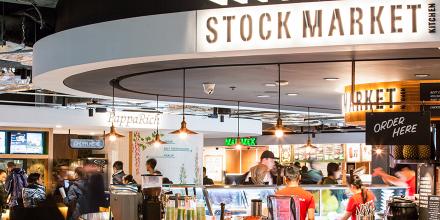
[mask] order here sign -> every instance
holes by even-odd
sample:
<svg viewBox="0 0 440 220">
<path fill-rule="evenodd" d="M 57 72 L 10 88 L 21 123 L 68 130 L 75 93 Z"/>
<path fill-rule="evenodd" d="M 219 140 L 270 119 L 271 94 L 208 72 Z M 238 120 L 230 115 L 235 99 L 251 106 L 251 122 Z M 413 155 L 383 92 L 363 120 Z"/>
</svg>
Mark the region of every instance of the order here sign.
<svg viewBox="0 0 440 220">
<path fill-rule="evenodd" d="M 431 145 L 430 122 L 430 115 L 427 111 L 423 113 L 419 112 L 382 112 L 380 113 L 366 113 L 366 144 L 369 145 Z"/>
</svg>

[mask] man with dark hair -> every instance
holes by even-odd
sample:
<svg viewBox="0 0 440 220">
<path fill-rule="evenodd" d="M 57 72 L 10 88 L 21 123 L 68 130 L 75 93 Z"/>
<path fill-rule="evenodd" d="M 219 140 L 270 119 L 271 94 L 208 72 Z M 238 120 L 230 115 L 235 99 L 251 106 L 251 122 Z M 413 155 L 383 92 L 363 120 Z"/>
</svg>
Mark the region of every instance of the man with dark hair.
<svg viewBox="0 0 440 220">
<path fill-rule="evenodd" d="M 284 174 L 287 185 L 285 188 L 278 191 L 276 193 L 277 196 L 294 196 L 298 198 L 300 205 L 300 220 L 315 220 L 314 212 L 315 214 L 315 204 L 313 195 L 309 192 L 301 188 L 299 184 L 301 178 L 300 171 L 300 167 L 294 165 L 284 168 Z"/>
<path fill-rule="evenodd" d="M 341 176 L 341 172 L 340 165 L 332 162 L 327 165 L 327 177 L 323 178 L 321 184 L 326 185 L 337 185 L 338 183 L 338 181 L 337 181 L 340 177 Z"/>
<path fill-rule="evenodd" d="M 23 199 L 22 194 L 23 188 L 27 186 L 27 176 L 25 171 L 21 168 L 17 168 L 14 162 L 7 162 L 7 166 L 9 174 L 6 180 L 5 188 L 7 193 L 10 197 L 9 201 L 10 215 L 10 219 L 15 219 L 19 218 L 18 213 L 19 215 L 20 210 L 23 206 Z"/>
<path fill-rule="evenodd" d="M 156 174 L 160 174 L 160 171 L 157 171 L 155 170 L 157 163 L 156 159 L 152 158 L 151 158 L 146 161 L 146 165 L 147 173 L 151 175 Z"/>
<path fill-rule="evenodd" d="M 40 203 L 41 203 L 46 199 L 45 188 L 42 184 L 41 174 L 37 173 L 31 173 L 28 177 L 27 182 L 28 180 L 28 186 L 26 186 L 23 190 L 23 203 L 25 208 L 34 208 L 39 207 Z"/>
<path fill-rule="evenodd" d="M 113 165 L 112 183 L 113 184 L 123 184 L 123 179 L 125 175 L 124 171 L 123 170 L 123 162 L 119 161 L 115 161 Z"/>
<path fill-rule="evenodd" d="M 410 168 L 412 167 L 405 165 L 401 165 L 396 167 L 397 173 L 396 171 L 395 176 L 392 176 L 384 172 L 382 168 L 378 168 L 374 169 L 374 171 L 373 176 L 377 176 L 381 177 L 383 181 L 387 184 L 406 187 L 408 188 L 407 193 L 407 195 L 413 197 L 416 191 L 416 178 L 415 171 Z"/>
<path fill-rule="evenodd" d="M 203 185 L 214 185 L 214 181 L 207 176 L 206 173 L 206 167 L 203 167 Z"/>
</svg>

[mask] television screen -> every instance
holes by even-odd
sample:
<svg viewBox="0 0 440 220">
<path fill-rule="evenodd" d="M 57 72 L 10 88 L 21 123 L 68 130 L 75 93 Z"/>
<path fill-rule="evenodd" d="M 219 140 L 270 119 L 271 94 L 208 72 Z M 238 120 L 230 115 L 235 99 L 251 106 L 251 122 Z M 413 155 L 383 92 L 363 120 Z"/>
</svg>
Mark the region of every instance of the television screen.
<svg viewBox="0 0 440 220">
<path fill-rule="evenodd" d="M 2 131 L 0 131 L 0 154 L 5 154 L 6 152 L 6 132 Z"/>
<path fill-rule="evenodd" d="M 43 133 L 20 132 L 19 132 L 11 132 L 11 136 L 10 153 L 13 154 L 43 154 Z"/>
</svg>

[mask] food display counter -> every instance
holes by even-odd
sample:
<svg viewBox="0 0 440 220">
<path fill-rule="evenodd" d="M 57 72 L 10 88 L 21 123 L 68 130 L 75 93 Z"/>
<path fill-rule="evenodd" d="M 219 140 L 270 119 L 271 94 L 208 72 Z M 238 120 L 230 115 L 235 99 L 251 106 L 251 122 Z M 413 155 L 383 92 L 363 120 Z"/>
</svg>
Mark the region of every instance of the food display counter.
<svg viewBox="0 0 440 220">
<path fill-rule="evenodd" d="M 262 186 L 246 185 L 240 186 L 236 185 L 216 186 L 208 186 L 174 185 L 164 187 L 164 190 L 169 190 L 174 194 L 176 193 L 192 195 L 196 194 L 197 200 L 205 202 L 207 215 L 220 215 L 220 203 L 226 203 L 226 210 L 230 212 L 233 216 L 244 216 L 250 214 L 251 199 L 261 199 L 263 202 L 263 214 L 267 215 L 267 196 L 274 195 L 277 190 L 285 186 Z M 315 201 L 315 212 L 317 219 L 336 219 L 344 214 L 347 206 L 348 200 L 351 196 L 347 186 L 315 185 L 303 185 L 302 187 L 313 194 Z M 373 185 L 365 187 L 373 192 L 376 198 L 375 204 L 377 214 L 384 213 L 386 209 L 388 199 L 393 196 L 405 195 L 406 191 L 405 187 L 399 187 L 383 185 Z"/>
</svg>

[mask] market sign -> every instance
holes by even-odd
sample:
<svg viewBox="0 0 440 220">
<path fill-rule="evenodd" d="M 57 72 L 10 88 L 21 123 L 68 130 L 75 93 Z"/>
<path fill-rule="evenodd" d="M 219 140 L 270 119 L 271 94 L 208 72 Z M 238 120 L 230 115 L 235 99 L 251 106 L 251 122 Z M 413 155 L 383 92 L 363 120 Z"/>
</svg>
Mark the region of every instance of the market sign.
<svg viewBox="0 0 440 220">
<path fill-rule="evenodd" d="M 375 110 L 388 111 L 392 111 L 400 106 L 395 105 L 394 102 L 399 102 L 405 98 L 405 93 L 402 93 L 403 90 L 394 86 L 391 87 L 382 87 L 357 90 L 354 93 L 354 103 L 358 104 L 360 105 L 356 105 L 351 102 L 351 90 L 346 90 L 343 99 L 343 108 L 345 113 L 351 112 L 355 112 Z M 387 105 L 383 105 L 380 103 L 388 103 Z"/>
<path fill-rule="evenodd" d="M 423 101 L 440 101 L 440 83 L 421 83 L 420 86 L 420 100 Z M 421 108 L 425 108 L 430 111 L 432 116 L 440 116 L 440 105 L 431 105 L 427 107 L 423 107 Z"/>
<path fill-rule="evenodd" d="M 246 138 L 240 138 L 242 145 L 247 146 L 255 146 L 257 145 L 257 141 L 256 137 L 250 137 Z M 226 138 L 224 141 L 224 145 L 227 146 L 232 146 L 236 144 L 237 138 Z"/>
<path fill-rule="evenodd" d="M 369 145 L 431 145 L 430 120 L 430 116 L 429 112 L 422 113 L 420 112 L 379 112 L 377 113 L 366 113 L 366 144 Z"/>
<path fill-rule="evenodd" d="M 388 44 L 404 44 L 409 47 L 413 43 L 434 43 L 440 41 L 437 24 L 439 18 L 437 9 L 440 5 L 440 0 L 389 0 L 385 1 L 369 0 L 350 0 L 346 1 L 334 1 L 280 4 L 203 10 L 197 11 L 197 52 L 208 52 L 265 49 L 313 47 L 324 46 L 346 46 Z"/>
<path fill-rule="evenodd" d="M 105 145 L 104 140 L 102 139 L 70 139 L 70 140 L 69 144 L 72 149 L 82 149 L 80 150 L 89 149 L 95 150 L 99 149 L 103 149 Z"/>
</svg>

